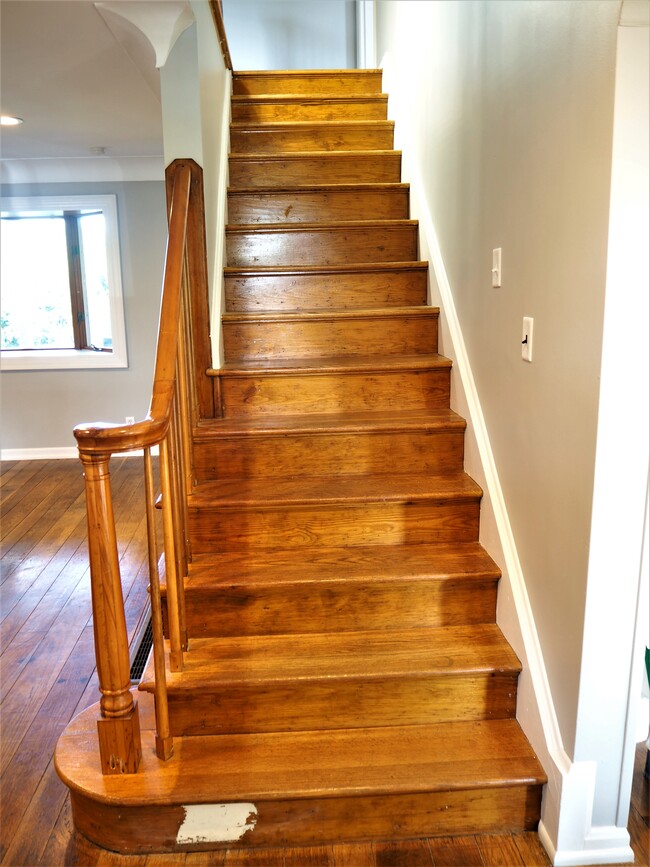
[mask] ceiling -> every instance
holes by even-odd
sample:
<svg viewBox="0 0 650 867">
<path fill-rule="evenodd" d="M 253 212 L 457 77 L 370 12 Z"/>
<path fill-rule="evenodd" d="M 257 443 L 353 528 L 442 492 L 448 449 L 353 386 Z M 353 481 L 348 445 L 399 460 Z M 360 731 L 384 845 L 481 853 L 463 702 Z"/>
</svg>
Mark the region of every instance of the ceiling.
<svg viewBox="0 0 650 867">
<path fill-rule="evenodd" d="M 155 66 L 154 50 L 141 32 L 117 15 L 99 12 L 91 0 L 0 0 L 0 104 L 2 113 L 20 116 L 25 122 L 18 127 L 2 128 L 1 153 L 3 160 L 66 159 L 97 155 L 97 148 L 105 148 L 108 158 L 162 156 L 162 126 L 159 73 Z"/>
</svg>

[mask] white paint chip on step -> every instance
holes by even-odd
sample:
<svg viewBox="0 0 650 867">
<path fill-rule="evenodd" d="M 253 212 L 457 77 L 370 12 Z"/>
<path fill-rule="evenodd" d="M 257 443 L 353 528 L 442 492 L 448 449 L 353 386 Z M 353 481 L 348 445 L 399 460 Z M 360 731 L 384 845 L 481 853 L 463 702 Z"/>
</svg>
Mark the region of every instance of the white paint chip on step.
<svg viewBox="0 0 650 867">
<path fill-rule="evenodd" d="M 185 817 L 179 829 L 177 837 L 177 844 L 191 844 L 205 842 L 234 842 L 241 839 L 247 831 L 251 830 L 256 826 L 258 814 L 255 805 L 251 803 L 224 803 L 222 804 L 204 804 L 184 806 Z"/>
</svg>

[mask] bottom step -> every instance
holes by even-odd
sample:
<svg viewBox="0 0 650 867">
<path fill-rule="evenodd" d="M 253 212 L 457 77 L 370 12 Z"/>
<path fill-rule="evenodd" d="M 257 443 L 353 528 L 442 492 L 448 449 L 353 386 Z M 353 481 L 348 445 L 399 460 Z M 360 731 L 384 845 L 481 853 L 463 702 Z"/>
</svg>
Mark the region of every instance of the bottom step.
<svg viewBox="0 0 650 867">
<path fill-rule="evenodd" d="M 544 772 L 516 721 L 504 720 L 330 731 L 176 738 L 173 757 L 165 763 L 155 757 L 152 699 L 144 694 L 139 701 L 144 755 L 137 775 L 102 776 L 99 767 L 96 723 L 99 705 L 92 706 L 72 721 L 58 742 L 55 759 L 58 774 L 70 789 L 75 828 L 100 846 L 125 853 L 138 853 L 246 847 L 297 846 L 341 841 L 412 838 L 426 836 L 508 832 L 536 829 L 539 818 Z"/>
</svg>

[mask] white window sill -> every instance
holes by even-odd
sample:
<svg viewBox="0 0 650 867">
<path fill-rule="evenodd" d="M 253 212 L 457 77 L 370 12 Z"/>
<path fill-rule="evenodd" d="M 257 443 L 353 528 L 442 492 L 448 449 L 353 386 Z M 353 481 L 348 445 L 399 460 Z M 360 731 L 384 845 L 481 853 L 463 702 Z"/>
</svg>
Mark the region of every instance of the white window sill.
<svg viewBox="0 0 650 867">
<path fill-rule="evenodd" d="M 129 367 L 126 355 L 115 352 L 98 352 L 90 350 L 35 350 L 33 351 L 6 351 L 0 352 L 0 367 L 3 371 L 36 370 L 78 369 L 112 369 Z"/>
</svg>

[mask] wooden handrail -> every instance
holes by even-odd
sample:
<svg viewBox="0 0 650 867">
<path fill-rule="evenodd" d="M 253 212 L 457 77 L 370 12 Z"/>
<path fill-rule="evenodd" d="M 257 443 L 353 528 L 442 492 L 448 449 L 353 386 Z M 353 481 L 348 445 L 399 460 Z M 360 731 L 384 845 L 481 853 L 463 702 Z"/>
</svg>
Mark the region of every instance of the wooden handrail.
<svg viewBox="0 0 650 867">
<path fill-rule="evenodd" d="M 223 16 L 221 0 L 210 0 L 210 5 L 224 61 L 226 68 L 232 71 L 233 67 L 227 40 Z"/>
<path fill-rule="evenodd" d="M 99 422 L 77 425 L 73 430 L 80 452 L 90 455 L 108 455 L 158 445 L 166 435 L 170 421 L 174 393 L 184 259 L 189 209 L 189 200 L 191 181 L 191 166 L 185 165 L 178 169 L 175 179 L 169 219 L 169 233 L 166 253 L 159 329 L 151 404 L 146 418 L 129 426 Z"/>
<path fill-rule="evenodd" d="M 206 371 L 210 364 L 202 175 L 200 167 L 191 160 L 177 160 L 167 168 L 168 212 L 169 228 L 151 403 L 147 417 L 129 426 L 99 422 L 78 425 L 74 430 L 85 475 L 94 635 L 99 685 L 101 695 L 98 728 L 102 773 L 136 773 L 142 753 L 137 703 L 131 692 L 129 651 L 116 532 L 113 515 L 109 467 L 110 455 L 138 449 L 144 450 L 144 481 L 148 532 L 154 649 L 157 729 L 156 752 L 161 759 L 168 759 L 174 751 L 168 716 L 152 469 L 151 448 L 159 445 L 164 550 L 171 670 L 182 670 L 187 641 L 184 608 L 184 584 L 189 556 L 186 498 L 192 478 L 190 435 L 199 417 L 211 417 L 214 402 Z"/>
</svg>

